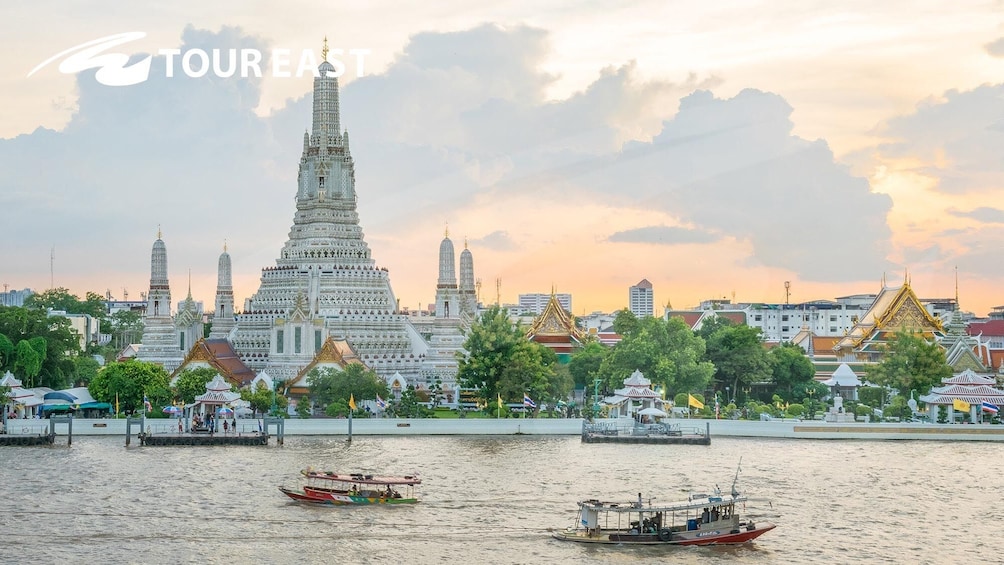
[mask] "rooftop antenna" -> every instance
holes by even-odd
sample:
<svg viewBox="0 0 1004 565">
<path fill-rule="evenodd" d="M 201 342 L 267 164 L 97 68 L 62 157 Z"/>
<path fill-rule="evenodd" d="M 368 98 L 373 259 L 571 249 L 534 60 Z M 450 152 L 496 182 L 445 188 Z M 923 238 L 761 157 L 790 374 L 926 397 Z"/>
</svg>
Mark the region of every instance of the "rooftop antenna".
<svg viewBox="0 0 1004 565">
<path fill-rule="evenodd" d="M 784 282 L 785 294 L 785 304 L 787 305 L 789 304 L 790 294 L 790 288 L 791 284 L 789 280 Z"/>
<path fill-rule="evenodd" d="M 480 294 L 482 286 L 482 280 L 481 278 L 477 278 L 475 283 L 476 289 L 477 300 L 480 305 L 481 302 L 481 298 Z"/>
<path fill-rule="evenodd" d="M 129 294 L 126 288 L 123 287 L 123 301 L 128 301 L 128 296 Z"/>
<path fill-rule="evenodd" d="M 496 305 L 499 306 L 501 305 L 500 297 L 502 280 L 501 278 L 497 278 L 496 281 L 496 293 L 497 291 L 496 300 Z"/>
</svg>

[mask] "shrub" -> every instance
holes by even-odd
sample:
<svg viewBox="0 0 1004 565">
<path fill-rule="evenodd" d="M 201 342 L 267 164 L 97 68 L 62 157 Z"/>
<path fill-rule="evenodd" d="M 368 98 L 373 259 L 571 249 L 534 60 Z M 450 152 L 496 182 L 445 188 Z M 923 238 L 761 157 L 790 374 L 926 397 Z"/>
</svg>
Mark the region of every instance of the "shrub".
<svg viewBox="0 0 1004 565">
<path fill-rule="evenodd" d="M 786 412 L 788 416 L 792 417 L 797 418 L 801 417 L 805 412 L 805 407 L 801 404 L 790 404 L 787 408 Z"/>
</svg>

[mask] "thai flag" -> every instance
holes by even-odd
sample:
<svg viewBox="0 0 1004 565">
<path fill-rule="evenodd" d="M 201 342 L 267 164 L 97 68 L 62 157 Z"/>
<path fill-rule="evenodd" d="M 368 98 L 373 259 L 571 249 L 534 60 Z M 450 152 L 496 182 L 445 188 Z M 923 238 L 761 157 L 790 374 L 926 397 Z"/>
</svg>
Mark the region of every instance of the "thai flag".
<svg viewBox="0 0 1004 565">
<path fill-rule="evenodd" d="M 998 406 L 985 401 L 981 403 L 982 411 L 987 412 L 993 414 L 997 414 L 999 410 Z"/>
<path fill-rule="evenodd" d="M 376 402 L 377 406 L 381 409 L 385 409 L 387 405 L 386 401 L 384 401 L 377 393 L 376 398 Z"/>
<path fill-rule="evenodd" d="M 147 397 L 145 395 L 144 397 L 144 406 L 146 411 L 151 412 L 152 412 L 152 406 Z"/>
<path fill-rule="evenodd" d="M 523 399 L 523 403 L 525 407 L 534 408 L 536 408 L 536 405 L 534 401 L 525 393 Z"/>
</svg>

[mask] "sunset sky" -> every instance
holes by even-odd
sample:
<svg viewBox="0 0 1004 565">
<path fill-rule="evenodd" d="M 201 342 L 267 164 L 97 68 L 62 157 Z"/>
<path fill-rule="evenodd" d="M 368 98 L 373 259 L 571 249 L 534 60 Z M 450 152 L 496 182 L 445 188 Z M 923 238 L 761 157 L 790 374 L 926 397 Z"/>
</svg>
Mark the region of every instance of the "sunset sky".
<svg viewBox="0 0 1004 565">
<path fill-rule="evenodd" d="M 571 292 L 574 314 L 625 308 L 629 287 L 643 278 L 653 282 L 656 304 L 683 308 L 708 298 L 784 302 L 784 281 L 790 281 L 792 302 L 878 291 L 882 277 L 898 283 L 907 271 L 921 298 L 953 297 L 957 267 L 962 308 L 983 315 L 1004 299 L 1004 1 L 686 2 L 445 2 L 408 6 L 395 2 L 215 2 L 129 3 L 7 1 L 0 29 L 0 284 L 40 291 L 50 287 L 50 253 L 56 249 L 52 281 L 80 295 L 89 290 L 137 299 L 149 286 L 151 247 L 160 225 L 167 248 L 173 299 L 184 299 L 190 270 L 193 296 L 210 306 L 215 292 L 217 259 L 226 240 L 232 258 L 237 304 L 257 290 L 261 268 L 273 265 L 292 223 L 302 133 L 309 127 L 311 78 L 165 77 L 161 48 L 320 50 L 325 35 L 333 49 L 369 48 L 363 78 L 350 71 L 342 78 L 341 121 L 350 133 L 361 224 L 378 265 L 389 269 L 396 298 L 412 309 L 434 301 L 439 243 L 447 226 L 459 252 L 467 239 L 485 302 L 495 302 L 495 279 L 500 279 L 502 302 L 515 302 L 520 292 Z M 92 70 L 63 74 L 58 59 L 27 77 L 38 64 L 81 43 L 124 32 L 144 32 L 146 37 L 108 50 L 133 55 L 154 54 L 149 81 L 131 86 L 99 85 Z"/>
</svg>

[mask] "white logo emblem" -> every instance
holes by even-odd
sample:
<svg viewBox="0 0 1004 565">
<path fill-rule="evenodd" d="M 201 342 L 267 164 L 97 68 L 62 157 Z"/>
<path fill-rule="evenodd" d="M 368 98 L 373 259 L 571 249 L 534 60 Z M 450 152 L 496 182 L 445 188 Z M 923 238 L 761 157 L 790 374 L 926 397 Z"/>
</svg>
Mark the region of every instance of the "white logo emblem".
<svg viewBox="0 0 1004 565">
<path fill-rule="evenodd" d="M 95 77 L 99 83 L 109 86 L 125 86 L 137 84 L 146 81 L 149 76 L 152 56 L 148 56 L 133 64 L 126 67 L 130 56 L 122 53 L 102 53 L 109 48 L 145 37 L 146 32 L 125 32 L 86 42 L 61 52 L 44 61 L 29 72 L 27 77 L 31 77 L 36 72 L 55 60 L 72 53 L 59 64 L 59 71 L 65 74 L 73 74 L 87 69 L 98 68 Z"/>
</svg>

